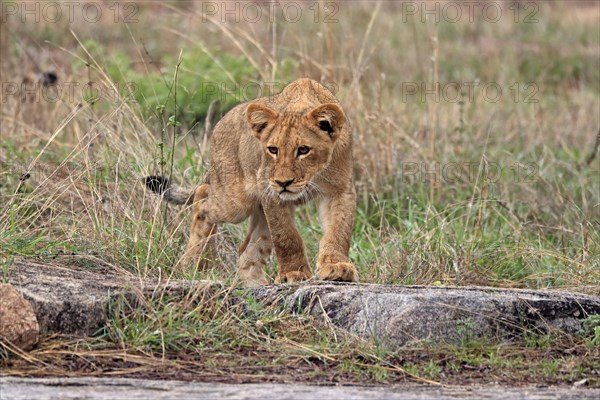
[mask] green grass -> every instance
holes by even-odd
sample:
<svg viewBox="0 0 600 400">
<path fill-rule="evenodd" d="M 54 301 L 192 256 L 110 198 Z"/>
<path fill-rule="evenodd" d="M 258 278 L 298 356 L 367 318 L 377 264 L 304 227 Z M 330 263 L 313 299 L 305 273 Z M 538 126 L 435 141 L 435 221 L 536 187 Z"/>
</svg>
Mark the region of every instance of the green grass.
<svg viewBox="0 0 600 400">
<path fill-rule="evenodd" d="M 61 82 L 77 83 L 81 89 L 90 81 L 106 95 L 96 99 L 83 89 L 52 103 L 41 97 L 31 102 L 12 95 L 2 99 L 0 157 L 0 262 L 5 278 L 15 259 L 34 259 L 53 264 L 95 268 L 112 265 L 142 276 L 219 280 L 229 286 L 236 278 L 237 248 L 245 236 L 246 224 L 222 226 L 216 268 L 206 271 L 182 270 L 177 264 L 187 240 L 190 210 L 162 205 L 140 185 L 140 177 L 152 174 L 169 175 L 180 184 L 191 187 L 203 178 L 211 155 L 200 133 L 209 104 L 219 97 L 222 112 L 256 92 L 236 90 L 258 81 L 266 94 L 301 75 L 336 83 L 338 96 L 355 127 L 355 181 L 359 200 L 350 258 L 358 266 L 361 282 L 389 284 L 479 285 L 567 290 L 595 294 L 600 293 L 600 156 L 588 164 L 600 123 L 599 27 L 596 5 L 582 7 L 556 2 L 540 4 L 534 25 L 506 18 L 494 24 L 483 21 L 431 24 L 414 17 L 404 21 L 396 5 L 383 3 L 380 10 L 366 2 L 340 8 L 337 18 L 344 23 L 328 24 L 307 18 L 293 24 L 278 19 L 274 25 L 203 23 L 195 2 L 183 6 L 140 3 L 135 24 L 76 22 L 72 33 L 61 24 L 8 22 L 0 27 L 1 68 L 4 81 L 20 83 L 24 72 L 36 72 L 32 58 L 43 69 L 56 69 Z M 297 367 L 316 380 L 335 374 L 342 381 L 396 382 L 417 377 L 448 382 L 488 379 L 528 381 L 527 371 L 545 382 L 572 382 L 598 370 L 599 327 L 590 321 L 584 337 L 571 338 L 533 333 L 510 345 L 473 342 L 469 336 L 469 320 L 464 322 L 464 340 L 458 348 L 424 346 L 397 353 L 341 335 L 303 315 L 291 316 L 258 307 L 242 294 L 246 306 L 169 299 L 155 300 L 149 309 L 130 308 L 125 302 L 112 305 L 110 326 L 86 342 L 46 339 L 34 355 L 63 373 L 70 367 L 58 354 L 79 354 L 83 366 L 97 362 L 99 370 L 110 369 L 111 357 L 145 371 L 170 367 L 207 374 L 231 373 L 246 376 L 293 376 Z M 314 205 L 298 210 L 297 221 L 314 265 L 322 231 Z M 443 85 L 458 83 L 463 93 L 455 101 L 441 95 L 439 102 L 425 92 L 436 81 Z M 497 102 L 486 101 L 480 89 L 487 83 L 497 83 L 504 92 Z M 203 91 L 207 83 L 233 89 L 233 93 Z M 416 94 L 403 93 L 407 84 L 417 84 Z M 470 98 L 466 85 L 480 82 Z M 272 279 L 276 274 L 276 262 L 266 269 Z M 244 372 L 235 372 L 234 366 L 241 358 Z M 19 179 L 32 166 L 30 180 Z"/>
</svg>

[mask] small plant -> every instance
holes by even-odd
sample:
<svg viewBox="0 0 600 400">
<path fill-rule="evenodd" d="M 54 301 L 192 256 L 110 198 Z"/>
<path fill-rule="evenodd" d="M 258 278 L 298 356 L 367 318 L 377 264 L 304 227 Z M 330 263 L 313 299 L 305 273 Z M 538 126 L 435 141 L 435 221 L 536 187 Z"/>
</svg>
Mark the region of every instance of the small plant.
<svg viewBox="0 0 600 400">
<path fill-rule="evenodd" d="M 9 282 L 9 273 L 14 261 L 13 256 L 8 256 L 0 255 L 2 258 L 0 261 L 2 272 L 2 280 L 5 284 Z"/>
<path fill-rule="evenodd" d="M 583 321 L 584 334 L 587 342 L 590 347 L 600 347 L 600 315 L 591 315 Z"/>
<path fill-rule="evenodd" d="M 476 324 L 472 319 L 464 319 L 456 322 L 456 331 L 459 336 L 461 345 L 467 347 L 472 343 L 475 338 L 475 334 Z"/>
<path fill-rule="evenodd" d="M 438 363 L 432 360 L 432 361 L 427 362 L 422 368 L 423 373 L 425 377 L 432 379 L 438 379 L 442 370 Z"/>
<path fill-rule="evenodd" d="M 538 348 L 543 349 L 551 347 L 558 339 L 557 334 L 550 332 L 546 333 L 532 330 L 527 330 L 524 335 L 524 338 L 526 346 L 532 348 Z"/>
</svg>

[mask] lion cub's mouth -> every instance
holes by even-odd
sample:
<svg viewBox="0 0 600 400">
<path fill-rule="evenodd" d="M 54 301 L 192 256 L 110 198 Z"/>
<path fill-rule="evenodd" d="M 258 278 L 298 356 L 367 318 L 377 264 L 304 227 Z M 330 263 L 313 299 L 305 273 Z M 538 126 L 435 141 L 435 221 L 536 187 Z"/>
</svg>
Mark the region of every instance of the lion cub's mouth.
<svg viewBox="0 0 600 400">
<path fill-rule="evenodd" d="M 304 188 L 300 188 L 293 191 L 288 189 L 288 188 L 278 190 L 274 190 L 277 194 L 280 199 L 286 201 L 293 201 L 298 199 L 302 197 L 304 193 Z"/>
<path fill-rule="evenodd" d="M 280 201 L 294 201 L 300 199 L 307 194 L 307 192 L 309 185 L 307 185 L 302 182 L 296 182 L 292 185 L 286 185 L 286 187 L 282 187 L 281 185 L 277 185 L 272 182 L 269 182 L 269 189 L 272 195 L 276 195 Z"/>
<path fill-rule="evenodd" d="M 287 201 L 291 201 L 296 200 L 302 197 L 303 193 L 303 190 L 302 190 L 298 192 L 293 192 L 283 189 L 285 190 L 280 191 L 278 195 L 281 200 Z"/>
</svg>

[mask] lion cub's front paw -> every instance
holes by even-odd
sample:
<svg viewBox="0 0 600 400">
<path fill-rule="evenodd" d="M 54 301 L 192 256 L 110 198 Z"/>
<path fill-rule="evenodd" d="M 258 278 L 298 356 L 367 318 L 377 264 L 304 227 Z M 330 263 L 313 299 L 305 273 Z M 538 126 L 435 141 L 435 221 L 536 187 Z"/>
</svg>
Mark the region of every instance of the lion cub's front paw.
<svg viewBox="0 0 600 400">
<path fill-rule="evenodd" d="M 300 270 L 302 271 L 291 271 L 279 274 L 277 278 L 275 279 L 275 283 L 279 284 L 284 283 L 292 283 L 307 280 L 311 278 L 311 274 L 307 272 Z"/>
<path fill-rule="evenodd" d="M 352 282 L 358 282 L 358 273 L 356 268 L 353 264 L 346 262 L 337 262 L 335 263 L 323 263 L 318 266 L 317 273 L 318 277 L 323 280 L 337 281 Z"/>
</svg>

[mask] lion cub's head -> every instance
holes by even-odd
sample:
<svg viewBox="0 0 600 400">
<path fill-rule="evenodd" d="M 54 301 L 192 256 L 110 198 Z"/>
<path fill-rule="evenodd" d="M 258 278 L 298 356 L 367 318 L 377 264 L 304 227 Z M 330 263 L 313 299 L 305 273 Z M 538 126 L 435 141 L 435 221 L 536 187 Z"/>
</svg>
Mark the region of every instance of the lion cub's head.
<svg viewBox="0 0 600 400">
<path fill-rule="evenodd" d="M 338 104 L 332 103 L 322 104 L 304 112 L 278 112 L 262 103 L 256 102 L 248 105 L 246 109 L 246 118 L 254 135 L 260 140 L 264 154 L 262 167 L 263 173 L 269 177 L 269 187 L 281 200 L 290 201 L 300 199 L 306 192 L 316 174 L 326 168 L 331 158 L 335 141 L 339 138 L 346 120 L 344 113 Z"/>
</svg>

